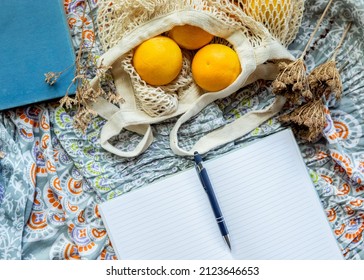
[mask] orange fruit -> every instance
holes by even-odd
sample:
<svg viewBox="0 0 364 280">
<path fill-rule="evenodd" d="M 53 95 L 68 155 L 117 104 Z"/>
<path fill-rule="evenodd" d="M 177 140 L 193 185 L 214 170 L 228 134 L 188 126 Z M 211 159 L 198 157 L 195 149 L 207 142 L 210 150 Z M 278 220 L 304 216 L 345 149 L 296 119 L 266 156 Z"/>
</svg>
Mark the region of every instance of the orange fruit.
<svg viewBox="0 0 364 280">
<path fill-rule="evenodd" d="M 207 91 L 212 91 L 212 92 L 221 90 L 233 83 L 241 72 L 241 67 L 239 58 L 236 52 L 229 47 L 221 44 L 209 44 L 198 51 L 194 57 L 192 63 L 192 74 L 195 82 L 203 89 Z"/>
<path fill-rule="evenodd" d="M 168 35 L 182 48 L 190 50 L 195 50 L 200 48 L 211 42 L 214 36 L 202 29 L 196 26 L 188 25 L 184 25 L 182 26 L 176 26 L 169 31 Z"/>
<path fill-rule="evenodd" d="M 170 38 L 163 36 L 159 36 L 152 38 L 145 41 L 136 48 L 133 55 L 133 66 L 142 79 L 147 83 L 154 86 L 158 86 L 165 85 L 173 81 L 179 74 L 182 68 L 182 60 L 183 62 L 182 52 L 178 45 Z"/>
</svg>

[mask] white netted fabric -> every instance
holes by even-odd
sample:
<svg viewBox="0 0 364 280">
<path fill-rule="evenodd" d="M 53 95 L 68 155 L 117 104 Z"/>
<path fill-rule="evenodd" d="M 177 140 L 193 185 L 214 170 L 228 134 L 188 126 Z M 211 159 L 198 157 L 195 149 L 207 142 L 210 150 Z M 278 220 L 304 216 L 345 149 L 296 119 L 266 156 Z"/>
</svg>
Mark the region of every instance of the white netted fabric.
<svg viewBox="0 0 364 280">
<path fill-rule="evenodd" d="M 236 3 L 243 9 L 245 13 L 263 24 L 270 32 L 273 36 L 286 46 L 294 39 L 299 29 L 304 8 L 302 1 L 286 0 L 237 0 Z"/>
<path fill-rule="evenodd" d="M 198 1 L 186 0 L 169 1 L 165 0 L 145 0 L 141 1 L 119 0 L 100 0 L 98 20 L 100 40 L 106 50 L 111 48 L 117 44 L 121 38 L 152 19 L 169 13 L 188 9 L 201 10 L 233 28 L 240 28 L 253 46 L 260 46 L 264 39 L 272 35 L 285 46 L 296 32 L 300 21 L 302 6 L 303 1 L 287 0 L 241 0 L 237 1 L 221 0 Z M 185 88 L 189 84 L 193 82 L 188 59 L 184 58 L 184 68 L 178 78 L 169 85 L 161 87 L 154 87 L 147 84 L 143 81 L 132 66 L 132 52 L 130 52 L 121 63 L 125 71 L 129 73 L 135 90 L 136 101 L 139 108 L 151 116 L 161 116 L 175 112 L 178 106 L 177 90 Z M 300 12 L 293 14 L 293 10 L 297 11 L 297 5 Z M 261 5 L 265 1 L 267 6 Z M 263 28 L 262 23 L 267 29 Z"/>
<path fill-rule="evenodd" d="M 154 137 L 151 125 L 179 116 L 170 133 L 170 146 L 173 152 L 181 156 L 193 155 L 195 149 L 203 153 L 243 136 L 279 112 L 285 103 L 284 97 L 276 97 L 272 104 L 260 110 L 253 110 L 221 128 L 202 136 L 191 149 L 186 150 L 179 145 L 178 132 L 182 125 L 215 100 L 226 97 L 237 91 L 242 87 L 259 79 L 271 80 L 277 77 L 279 61 L 295 60 L 286 47 L 296 33 L 301 22 L 304 0 L 255 0 L 249 1 L 243 0 L 99 0 L 98 24 L 100 41 L 105 51 L 98 61 L 111 69 L 117 91 L 125 101 L 118 107 L 113 105 L 105 99 L 99 98 L 92 108 L 107 121 L 100 132 L 100 143 L 104 149 L 123 157 L 133 157 L 142 153 L 150 146 Z M 132 65 L 133 50 L 142 43 L 155 36 L 166 35 L 173 27 L 187 24 L 200 27 L 216 37 L 212 40 L 227 45 L 234 49 L 240 59 L 241 71 L 237 78 L 227 87 L 217 92 L 208 92 L 203 90 L 193 81 L 190 64 L 194 52 L 185 52 L 183 68 L 179 76 L 168 85 L 156 87 L 146 84 L 138 75 Z M 132 151 L 122 150 L 108 141 L 120 133 L 124 128 L 142 135 L 142 139 Z M 97 76 L 90 83 L 96 90 L 99 85 Z M 257 5 L 266 6 L 258 10 Z"/>
<path fill-rule="evenodd" d="M 100 40 L 106 50 L 116 45 L 120 38 L 132 31 L 137 27 L 149 21 L 150 19 L 180 10 L 190 9 L 199 10 L 212 14 L 214 17 L 231 26 L 240 26 L 254 45 L 260 42 L 267 34 L 261 27 L 262 23 L 270 33 L 284 45 L 288 45 L 293 39 L 298 30 L 303 13 L 304 5 L 304 0 L 194 0 L 99 0 L 99 11 L 98 18 L 99 34 Z"/>
<path fill-rule="evenodd" d="M 171 114 L 177 110 L 179 97 L 183 94 L 183 90 L 187 88 L 193 82 L 191 71 L 191 55 L 188 51 L 183 51 L 183 60 L 182 69 L 178 76 L 170 83 L 164 86 L 152 86 L 143 81 L 133 66 L 132 62 L 133 56 L 133 51 L 130 51 L 126 57 L 121 61 L 121 65 L 125 71 L 131 76 L 131 82 L 133 86 L 138 108 L 142 110 L 152 117 L 161 116 Z"/>
</svg>

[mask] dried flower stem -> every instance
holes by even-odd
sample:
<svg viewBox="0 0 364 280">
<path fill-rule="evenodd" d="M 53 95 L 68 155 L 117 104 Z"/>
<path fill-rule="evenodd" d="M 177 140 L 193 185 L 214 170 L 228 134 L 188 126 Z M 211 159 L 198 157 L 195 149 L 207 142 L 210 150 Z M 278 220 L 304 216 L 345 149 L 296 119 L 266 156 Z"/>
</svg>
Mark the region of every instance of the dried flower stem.
<svg viewBox="0 0 364 280">
<path fill-rule="evenodd" d="M 330 7 L 333 2 L 333 0 L 330 0 L 327 5 L 324 11 L 316 25 L 316 26 L 307 43 L 306 46 L 299 59 L 301 59 L 303 60 L 313 39 L 319 28 Z"/>
<path fill-rule="evenodd" d="M 304 62 L 304 58 L 313 39 L 319 28 L 331 5 L 334 0 L 330 0 L 327 5 L 307 43 L 304 50 L 299 58 L 295 61 L 288 64 L 286 63 L 280 63 L 280 73 L 277 77 L 273 84 L 273 93 L 282 95 L 286 97 L 288 101 L 292 102 L 294 104 L 300 104 L 301 99 L 312 100 L 313 95 L 310 89 L 309 83 L 306 72 L 306 66 Z"/>
<path fill-rule="evenodd" d="M 344 31 L 340 41 L 338 45 L 337 46 L 334 51 L 331 59 L 332 61 L 336 61 L 336 57 L 346 37 L 352 25 L 352 22 L 349 22 L 346 27 Z"/>
<path fill-rule="evenodd" d="M 75 65 L 75 74 L 72 81 L 68 87 L 64 97 L 60 101 L 60 105 L 68 109 L 74 108 L 76 111 L 74 118 L 74 127 L 80 129 L 84 132 L 93 118 L 97 113 L 92 109 L 91 104 L 97 100 L 99 96 L 106 98 L 109 102 L 118 103 L 121 101 L 121 96 L 116 91 L 113 86 L 108 84 L 108 71 L 111 67 L 104 66 L 101 61 L 100 66 L 97 66 L 95 58 L 92 52 L 95 45 L 95 39 L 91 41 L 91 44 L 86 44 L 84 34 L 86 21 L 82 19 L 85 19 L 87 7 L 90 7 L 90 1 L 85 1 L 81 18 L 82 23 L 81 28 L 81 38 L 78 50 L 76 55 L 75 62 L 72 66 Z M 54 84 L 58 78 L 68 68 L 61 72 L 50 72 L 45 74 L 46 80 L 49 84 Z M 91 69 L 98 78 L 99 83 L 97 88 L 93 88 L 87 76 Z M 91 14 L 92 25 L 94 34 L 95 34 L 95 23 Z M 75 96 L 69 96 L 70 91 L 75 87 Z M 105 86 L 109 87 L 108 88 L 107 92 L 104 90 Z"/>
<path fill-rule="evenodd" d="M 61 75 L 72 67 L 75 63 L 73 63 L 65 69 L 61 71 L 57 72 L 55 72 L 51 71 L 44 74 L 45 76 L 45 82 L 50 85 L 52 86 L 58 79 Z"/>
<path fill-rule="evenodd" d="M 277 78 L 273 83 L 273 93 L 280 94 L 288 97 L 288 100 L 293 101 L 293 104 L 299 104 L 298 101 L 304 97 L 307 103 L 302 104 L 289 113 L 282 116 L 278 119 L 282 122 L 291 124 L 296 135 L 302 139 L 308 141 L 314 141 L 321 135 L 326 123 L 325 107 L 324 102 L 330 98 L 334 92 L 336 99 L 340 99 L 343 90 L 340 73 L 336 66 L 336 57 L 352 24 L 348 24 L 344 31 L 340 41 L 334 51 L 330 60 L 317 67 L 307 76 L 304 60 L 310 45 L 333 1 L 334 0 L 330 0 L 327 5 L 308 41 L 300 57 L 295 61 L 289 64 L 282 63 L 280 73 Z"/>
<path fill-rule="evenodd" d="M 316 67 L 310 74 L 308 78 L 310 86 L 311 91 L 313 92 L 316 99 L 324 97 L 327 100 L 329 100 L 331 94 L 334 93 L 337 100 L 341 99 L 341 96 L 343 89 L 342 83 L 340 75 L 340 70 L 337 69 L 336 62 L 336 57 L 339 50 L 342 45 L 347 34 L 351 26 L 350 22 L 346 27 L 340 40 L 332 55 L 331 59 L 324 63 Z"/>
</svg>

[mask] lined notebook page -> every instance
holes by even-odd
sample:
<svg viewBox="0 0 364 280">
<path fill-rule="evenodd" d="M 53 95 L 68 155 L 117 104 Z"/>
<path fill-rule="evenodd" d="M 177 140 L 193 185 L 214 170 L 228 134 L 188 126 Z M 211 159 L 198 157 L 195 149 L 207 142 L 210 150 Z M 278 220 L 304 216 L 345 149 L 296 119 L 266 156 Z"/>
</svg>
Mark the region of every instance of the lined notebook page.
<svg viewBox="0 0 364 280">
<path fill-rule="evenodd" d="M 223 157 L 223 163 L 218 160 L 210 161 L 205 164 L 228 226 L 233 249 L 232 253 L 235 259 L 343 259 L 337 243 L 309 175 L 291 130 L 285 130 L 235 152 L 229 153 Z"/>
<path fill-rule="evenodd" d="M 176 260 L 181 259 L 233 259 L 222 238 L 211 210 L 206 194 L 201 186 L 195 170 L 194 169 L 183 172 L 152 185 L 131 192 L 125 195 L 101 204 L 99 208 L 113 246 L 119 259 L 172 259 Z"/>
<path fill-rule="evenodd" d="M 207 197 L 199 181 L 196 171 L 192 169 L 127 194 L 100 205 L 101 214 L 114 247 L 120 259 L 296 259 L 343 259 L 318 197 L 310 179 L 298 148 L 291 131 L 285 130 L 245 147 L 205 163 L 209 175 L 230 233 L 232 252 L 230 253 L 222 239 Z"/>
</svg>

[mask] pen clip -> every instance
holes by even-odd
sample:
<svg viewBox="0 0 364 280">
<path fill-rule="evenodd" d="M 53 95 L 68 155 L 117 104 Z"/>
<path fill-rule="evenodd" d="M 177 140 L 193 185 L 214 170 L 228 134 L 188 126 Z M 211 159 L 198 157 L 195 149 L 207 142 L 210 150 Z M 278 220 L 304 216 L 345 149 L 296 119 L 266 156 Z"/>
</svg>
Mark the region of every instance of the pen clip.
<svg viewBox="0 0 364 280">
<path fill-rule="evenodd" d="M 201 162 L 200 163 L 196 163 L 195 166 L 196 169 L 199 175 L 201 172 L 204 168 L 204 167 Z"/>
<path fill-rule="evenodd" d="M 199 164 L 195 164 L 195 168 L 197 172 L 198 177 L 202 186 L 203 186 L 204 190 L 207 191 L 206 188 L 206 187 L 203 180 L 202 179 L 200 172 L 201 174 L 201 172 L 204 168 L 202 164 L 200 162 Z"/>
</svg>

